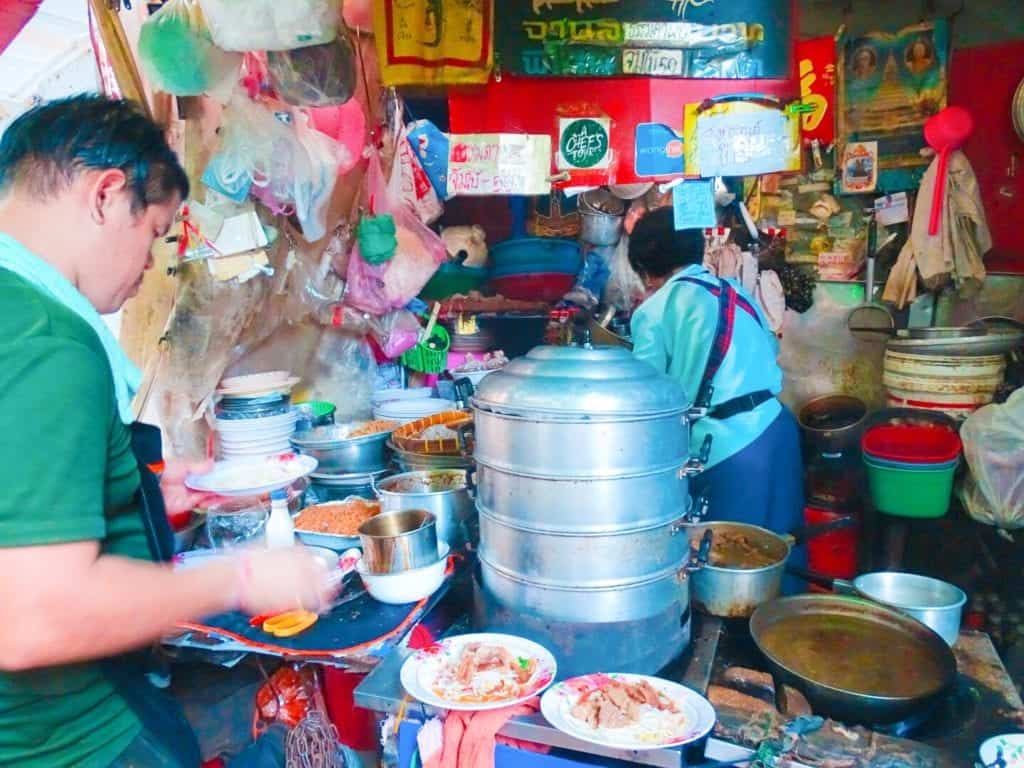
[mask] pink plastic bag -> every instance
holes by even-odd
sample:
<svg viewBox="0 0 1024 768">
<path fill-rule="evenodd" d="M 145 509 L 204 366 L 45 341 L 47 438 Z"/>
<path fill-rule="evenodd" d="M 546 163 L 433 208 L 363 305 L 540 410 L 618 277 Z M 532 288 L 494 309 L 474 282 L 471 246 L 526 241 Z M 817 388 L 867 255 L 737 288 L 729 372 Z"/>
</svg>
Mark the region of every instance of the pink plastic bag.
<svg viewBox="0 0 1024 768">
<path fill-rule="evenodd" d="M 447 253 L 442 239 L 422 223 L 417 216 L 403 201 L 392 196 L 385 178 L 378 153 L 372 152 L 367 171 L 367 185 L 371 211 L 375 214 L 389 213 L 395 218 L 397 249 L 393 258 L 379 265 L 371 265 L 364 260 L 359 252 L 358 241 L 354 244 L 348 267 L 345 303 L 370 314 L 382 315 L 393 309 L 403 308 L 416 296 L 441 264 L 447 260 Z"/>
</svg>

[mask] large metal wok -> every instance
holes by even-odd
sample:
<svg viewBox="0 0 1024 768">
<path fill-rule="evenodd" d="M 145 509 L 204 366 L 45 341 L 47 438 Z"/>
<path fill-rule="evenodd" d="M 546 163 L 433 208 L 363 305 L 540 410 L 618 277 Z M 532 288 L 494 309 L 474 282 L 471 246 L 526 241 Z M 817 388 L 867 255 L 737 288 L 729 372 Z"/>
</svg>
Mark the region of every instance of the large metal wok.
<svg viewBox="0 0 1024 768">
<path fill-rule="evenodd" d="M 841 721 L 871 725 L 895 722 L 927 709 L 951 689 L 957 674 L 956 660 L 950 648 L 939 635 L 913 618 L 861 598 L 826 595 L 803 595 L 775 600 L 760 606 L 750 618 L 751 637 L 767 659 L 776 680 L 793 686 L 804 693 L 815 712 Z"/>
</svg>

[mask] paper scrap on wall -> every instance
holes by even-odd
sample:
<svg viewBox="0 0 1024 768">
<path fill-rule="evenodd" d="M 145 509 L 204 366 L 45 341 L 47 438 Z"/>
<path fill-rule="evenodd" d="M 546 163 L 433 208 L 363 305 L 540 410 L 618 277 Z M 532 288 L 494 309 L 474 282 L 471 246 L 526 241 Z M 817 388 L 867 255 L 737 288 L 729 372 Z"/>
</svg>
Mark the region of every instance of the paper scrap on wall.
<svg viewBox="0 0 1024 768">
<path fill-rule="evenodd" d="M 801 161 L 799 116 L 788 112 L 781 105 L 777 108 L 746 101 L 739 101 L 713 105 L 709 108 L 694 104 L 687 105 L 684 118 L 684 141 L 687 175 L 708 178 L 718 176 L 753 176 L 778 172 L 799 170 Z"/>
<path fill-rule="evenodd" d="M 448 174 L 448 191 L 451 196 L 466 195 L 474 196 L 489 195 L 540 195 L 550 193 L 551 136 L 545 135 L 507 134 L 463 134 L 450 136 L 450 148 Z"/>
</svg>

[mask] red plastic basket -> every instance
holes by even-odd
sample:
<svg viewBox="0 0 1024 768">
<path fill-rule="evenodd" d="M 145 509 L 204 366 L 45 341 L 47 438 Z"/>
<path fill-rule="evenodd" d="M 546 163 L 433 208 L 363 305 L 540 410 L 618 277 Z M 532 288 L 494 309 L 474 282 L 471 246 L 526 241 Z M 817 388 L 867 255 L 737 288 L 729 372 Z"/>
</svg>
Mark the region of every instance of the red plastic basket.
<svg viewBox="0 0 1024 768">
<path fill-rule="evenodd" d="M 868 456 L 885 460 L 911 463 L 932 464 L 949 462 L 959 456 L 962 446 L 959 435 L 948 427 L 936 425 L 903 425 L 883 424 L 868 429 L 863 435 L 861 444 L 863 452 Z"/>
</svg>

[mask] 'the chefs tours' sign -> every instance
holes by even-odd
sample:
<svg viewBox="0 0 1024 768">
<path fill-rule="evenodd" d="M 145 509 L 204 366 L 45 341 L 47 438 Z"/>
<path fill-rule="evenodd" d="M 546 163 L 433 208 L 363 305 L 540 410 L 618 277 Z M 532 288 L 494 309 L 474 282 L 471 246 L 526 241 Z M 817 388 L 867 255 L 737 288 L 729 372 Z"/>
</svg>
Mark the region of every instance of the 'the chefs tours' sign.
<svg viewBox="0 0 1024 768">
<path fill-rule="evenodd" d="M 610 141 L 610 119 L 602 117 L 561 117 L 559 121 L 559 145 L 556 159 L 559 170 L 603 170 L 608 168 L 611 162 Z"/>
<path fill-rule="evenodd" d="M 784 78 L 790 75 L 792 11 L 791 0 L 501 0 L 499 22 L 496 26 L 496 57 L 503 70 L 527 76 L 642 76 L 698 78 Z"/>
</svg>

